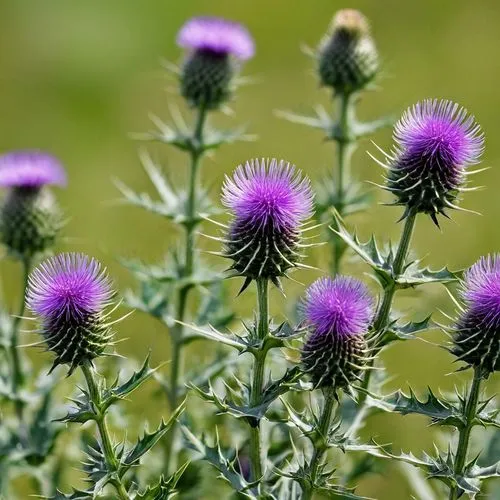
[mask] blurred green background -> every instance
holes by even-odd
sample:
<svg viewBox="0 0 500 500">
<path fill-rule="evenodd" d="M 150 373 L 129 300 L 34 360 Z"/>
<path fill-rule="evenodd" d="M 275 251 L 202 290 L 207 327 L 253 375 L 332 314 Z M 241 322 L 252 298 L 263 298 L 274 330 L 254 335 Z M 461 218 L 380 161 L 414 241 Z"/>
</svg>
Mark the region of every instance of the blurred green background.
<svg viewBox="0 0 500 500">
<path fill-rule="evenodd" d="M 167 249 L 176 243 L 176 235 L 162 219 L 116 203 L 119 195 L 111 180 L 119 178 L 139 191 L 150 189 L 137 157 L 138 144 L 131 141 L 129 133 L 150 130 L 149 111 L 168 121 L 168 103 L 180 103 L 176 94 L 164 91 L 175 85 L 161 68 L 161 58 L 178 63 L 183 55 L 174 43 L 177 30 L 188 17 L 201 14 L 220 15 L 246 23 L 256 40 L 257 56 L 245 66 L 245 74 L 255 76 L 257 83 L 240 89 L 233 105 L 234 117 L 215 116 L 215 122 L 226 127 L 247 124 L 249 132 L 258 134 L 258 142 L 225 146 L 204 164 L 203 176 L 217 194 L 224 174 L 246 159 L 258 156 L 277 156 L 295 163 L 315 180 L 331 168 L 334 156 L 333 144 L 324 142 L 321 133 L 277 119 L 272 110 L 288 109 L 307 114 L 317 102 L 329 106 L 329 93 L 318 88 L 311 61 L 299 50 L 302 43 L 315 47 L 336 10 L 346 7 L 360 8 L 368 17 L 384 63 L 379 91 L 367 93 L 360 105 L 360 117 L 368 119 L 387 114 L 398 115 L 405 107 L 424 97 L 443 97 L 457 101 L 473 112 L 487 134 L 483 166 L 493 167 L 473 180 L 488 190 L 468 194 L 462 205 L 484 215 L 453 213 L 453 221 L 444 220 L 440 231 L 422 217 L 418 223 L 414 248 L 434 269 L 447 265 L 454 269 L 469 265 L 481 255 L 500 249 L 498 188 L 500 183 L 500 148 L 499 91 L 500 2 L 493 0 L 481 0 L 360 1 L 348 4 L 327 0 L 299 1 L 285 0 L 238 2 L 227 0 L 196 1 L 152 0 L 130 1 L 116 0 L 0 0 L 0 151 L 39 147 L 60 157 L 69 172 L 69 186 L 58 195 L 70 218 L 63 248 L 97 255 L 106 262 L 122 291 L 133 283 L 116 261 L 116 256 L 140 257 L 150 262 L 161 258 Z M 393 346 L 385 355 L 394 388 L 411 385 L 418 391 L 427 387 L 449 389 L 462 381 L 453 372 L 451 357 L 433 345 L 417 341 Z M 120 353 L 141 359 L 150 348 L 156 361 L 169 360 L 167 331 L 138 313 L 120 327 Z M 394 442 L 397 448 L 431 451 L 435 435 L 423 418 L 383 417 L 374 419 L 369 431 L 382 442 Z M 441 287 L 429 287 L 398 299 L 398 306 L 410 317 L 417 320 L 438 307 L 450 311 L 450 303 Z M 383 242 L 398 234 L 398 210 L 378 205 L 365 216 L 352 220 L 364 237 L 374 231 Z M 360 493 L 381 499 L 405 499 L 411 496 L 396 470 L 390 476 L 373 476 L 360 485 Z M 376 149 L 366 140 L 355 154 L 353 169 L 359 179 L 379 182 L 381 170 L 365 153 Z M 155 147 L 150 148 L 178 181 L 184 179 L 186 158 L 167 147 Z M 278 316 L 301 291 L 300 285 L 287 286 L 288 300 L 273 292 L 274 315 Z M 165 407 L 136 400 L 137 419 L 161 414 Z M 12 263 L 1 263 L 2 281 L 12 283 L 19 271 Z M 248 292 L 237 304 L 242 313 L 251 313 L 253 294 Z M 383 148 L 390 148 L 390 129 L 373 138 Z M 326 268 L 326 256 L 317 251 L 308 262 Z M 428 333 L 425 340 L 444 342 L 443 334 Z M 318 273 L 299 274 L 305 284 L 316 278 Z M 202 353 L 190 352 L 190 362 L 196 362 Z M 375 192 L 378 201 L 388 201 L 387 194 Z M 353 266 L 352 270 L 360 276 L 368 269 Z M 494 379 L 488 385 L 489 393 L 499 386 Z"/>
</svg>

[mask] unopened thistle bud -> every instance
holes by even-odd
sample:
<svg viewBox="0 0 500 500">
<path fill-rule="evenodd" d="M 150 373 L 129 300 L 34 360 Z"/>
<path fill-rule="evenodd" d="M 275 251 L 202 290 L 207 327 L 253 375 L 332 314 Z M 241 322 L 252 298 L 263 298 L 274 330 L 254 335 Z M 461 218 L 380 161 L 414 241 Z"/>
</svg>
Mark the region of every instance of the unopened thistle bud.
<svg viewBox="0 0 500 500">
<path fill-rule="evenodd" d="M 235 171 L 232 178 L 226 177 L 223 187 L 222 203 L 229 208 L 234 216 L 227 233 L 225 241 L 224 255 L 234 261 L 231 269 L 238 275 L 246 278 L 246 284 L 259 278 L 268 279 L 280 287 L 279 277 L 286 276 L 288 270 L 298 265 L 301 256 L 299 250 L 301 238 L 302 224 L 312 215 L 313 195 L 309 180 L 301 175 L 294 166 L 282 161 L 261 159 L 248 161 L 244 166 L 240 165 Z"/>
<path fill-rule="evenodd" d="M 54 197 L 47 186 L 52 185 L 64 186 L 66 182 L 65 172 L 58 160 L 48 154 L 36 151 L 23 151 L 10 153 L 0 156 L 0 187 L 9 188 L 0 211 L 0 231 L 2 241 L 11 253 L 21 259 L 28 259 L 52 246 L 63 223 L 62 214 Z"/>
<path fill-rule="evenodd" d="M 181 29 L 177 39 L 178 45 L 189 50 L 187 57 L 183 65 L 181 75 L 181 93 L 191 106 L 200 108 L 211 109 L 216 108 L 230 97 L 232 79 L 238 68 L 236 61 L 243 61 L 251 58 L 254 53 L 254 42 L 246 28 L 239 24 L 224 19 L 212 17 L 199 17 L 188 20 Z"/>
<path fill-rule="evenodd" d="M 455 333 L 453 340 L 454 346 L 452 352 L 461 360 L 474 367 L 481 367 L 484 376 L 488 376 L 492 372 L 500 370 L 500 255 L 483 257 L 466 272 L 461 287 L 461 295 L 466 307 L 461 311 L 454 327 Z"/>
<path fill-rule="evenodd" d="M 111 340 L 112 333 L 105 310 L 110 304 L 114 293 L 108 276 L 98 261 L 83 254 L 71 253 L 63 253 L 46 260 L 33 270 L 29 278 L 26 303 L 28 307 L 40 321 L 40 332 L 43 336 L 48 348 L 56 357 L 52 369 L 61 364 L 68 364 L 70 374 L 80 365 L 101 355 Z"/>
<path fill-rule="evenodd" d="M 366 363 L 368 349 L 365 337 L 373 318 L 373 300 L 365 285 L 354 278 L 340 276 L 334 279 L 328 278 L 317 279 L 307 290 L 303 306 L 305 319 L 309 334 L 302 351 L 302 364 L 311 377 L 314 386 L 320 388 L 347 388 L 359 378 L 360 372 Z"/>
<path fill-rule="evenodd" d="M 446 215 L 446 210 L 458 208 L 455 202 L 466 181 L 467 167 L 478 163 L 483 150 L 484 138 L 479 126 L 466 110 L 453 102 L 445 100 L 429 99 L 418 103 L 405 111 L 394 130 L 394 140 L 397 145 L 392 155 L 387 155 L 388 161 L 387 189 L 397 197 L 396 204 L 406 206 L 405 214 L 422 212 L 429 214 L 437 226 L 437 214 Z"/>
<path fill-rule="evenodd" d="M 339 94 L 349 94 L 363 89 L 376 75 L 379 67 L 378 54 L 373 40 L 371 36 L 368 21 L 359 11 L 351 9 L 344 9 L 336 13 L 331 25 L 331 31 L 325 37 L 319 49 L 319 73 L 322 85 L 331 87 Z"/>
</svg>

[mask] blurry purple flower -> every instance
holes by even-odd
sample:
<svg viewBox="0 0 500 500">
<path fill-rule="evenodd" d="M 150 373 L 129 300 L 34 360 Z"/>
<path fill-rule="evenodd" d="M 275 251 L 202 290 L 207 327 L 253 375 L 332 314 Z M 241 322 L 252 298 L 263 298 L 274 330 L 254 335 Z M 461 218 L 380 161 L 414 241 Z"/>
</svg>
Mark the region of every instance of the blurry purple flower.
<svg viewBox="0 0 500 500">
<path fill-rule="evenodd" d="M 307 289 L 303 307 L 305 323 L 310 331 L 302 351 L 302 361 L 305 371 L 309 372 L 315 387 L 346 387 L 358 378 L 360 369 L 365 363 L 367 348 L 364 338 L 372 322 L 374 311 L 373 300 L 364 284 L 353 278 L 341 276 L 334 279 L 328 278 L 319 279 Z"/>
<path fill-rule="evenodd" d="M 27 150 L 11 152 L 0 156 L 0 186 L 5 187 L 37 188 L 46 185 L 51 185 L 66 186 L 66 173 L 60 162 L 54 157 L 44 152 Z"/>
<path fill-rule="evenodd" d="M 237 69 L 236 61 L 243 61 L 251 58 L 255 51 L 254 42 L 246 28 L 239 24 L 219 18 L 210 17 L 193 18 L 186 22 L 179 32 L 177 40 L 178 44 L 188 50 L 188 54 L 182 68 L 181 75 L 181 93 L 191 106 L 205 110 L 216 109 L 230 97 L 232 89 L 232 79 Z"/>
<path fill-rule="evenodd" d="M 225 242 L 224 255 L 234 260 L 232 268 L 236 275 L 245 276 L 248 284 L 252 279 L 263 278 L 272 280 L 279 286 L 278 277 L 286 275 L 287 270 L 298 265 L 302 223 L 312 215 L 313 195 L 309 180 L 301 175 L 293 165 L 275 159 L 269 160 L 253 160 L 238 167 L 231 178 L 226 176 L 223 188 L 222 203 L 230 209 L 234 217 L 231 223 Z"/>
<path fill-rule="evenodd" d="M 11 254 L 20 259 L 31 259 L 54 244 L 57 235 L 63 224 L 62 214 L 53 196 L 48 189 L 48 185 L 66 186 L 66 173 L 58 160 L 49 154 L 37 151 L 19 151 L 8 153 L 0 156 L 0 187 L 10 188 L 0 210 L 0 226 L 1 238 Z"/>
<path fill-rule="evenodd" d="M 437 213 L 445 214 L 445 209 L 458 208 L 454 203 L 465 181 L 467 167 L 478 163 L 484 147 L 484 137 L 473 117 L 457 104 L 446 100 L 428 99 L 417 104 L 405 111 L 394 130 L 394 139 L 397 145 L 392 156 L 388 155 L 389 160 L 387 189 L 397 197 L 396 204 L 406 206 L 406 214 L 421 212 L 429 214 L 437 225 Z"/>
<path fill-rule="evenodd" d="M 178 33 L 177 42 L 179 46 L 195 51 L 207 51 L 222 55 L 232 55 L 242 60 L 250 59 L 254 55 L 255 49 L 254 42 L 251 36 L 245 27 L 235 22 L 215 17 L 198 17 L 190 19 L 186 22 Z"/>
<path fill-rule="evenodd" d="M 455 331 L 453 352 L 460 359 L 473 366 L 480 366 L 486 375 L 494 371 L 500 370 L 500 255 L 483 257 L 466 272 L 461 287 L 461 295 L 465 303 L 465 307 L 461 312 L 454 327 Z"/>
<path fill-rule="evenodd" d="M 67 253 L 47 259 L 34 269 L 29 278 L 26 301 L 28 308 L 41 320 L 41 332 L 44 336 L 49 348 L 57 357 L 54 365 L 70 363 L 70 374 L 77 366 L 102 354 L 112 336 L 109 326 L 105 322 L 104 310 L 109 305 L 114 293 L 109 278 L 99 262 L 83 254 Z"/>
</svg>

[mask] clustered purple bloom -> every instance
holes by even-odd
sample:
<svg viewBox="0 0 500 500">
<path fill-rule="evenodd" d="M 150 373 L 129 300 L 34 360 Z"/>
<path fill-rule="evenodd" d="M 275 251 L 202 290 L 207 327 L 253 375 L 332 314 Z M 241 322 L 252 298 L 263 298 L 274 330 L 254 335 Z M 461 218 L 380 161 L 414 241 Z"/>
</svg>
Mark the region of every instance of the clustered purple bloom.
<svg viewBox="0 0 500 500">
<path fill-rule="evenodd" d="M 287 270 L 297 265 L 300 255 L 298 251 L 300 242 L 302 224 L 312 215 L 313 197 L 309 179 L 305 177 L 292 165 L 282 160 L 255 159 L 239 166 L 234 173 L 232 178 L 227 176 L 223 186 L 222 203 L 231 210 L 233 217 L 226 239 L 224 254 L 235 261 L 232 267 L 236 275 L 245 276 L 249 280 L 261 278 L 270 279 L 277 284 L 280 276 L 286 275 Z"/>
<path fill-rule="evenodd" d="M 461 287 L 461 295 L 465 305 L 458 318 L 454 327 L 455 331 L 453 352 L 462 360 L 470 365 L 481 367 L 485 375 L 500 370 L 500 254 L 483 257 L 466 272 Z"/>
<path fill-rule="evenodd" d="M 26 300 L 27 306 L 41 322 L 41 331 L 48 345 L 49 350 L 53 351 L 57 357 L 54 365 L 70 363 L 70 372 L 86 360 L 90 360 L 103 353 L 112 335 L 109 326 L 105 323 L 104 310 L 109 306 L 114 293 L 108 275 L 99 262 L 83 254 L 73 253 L 64 253 L 46 260 L 33 270 L 29 278 Z"/>
<path fill-rule="evenodd" d="M 207 16 L 205 17 L 196 17 L 189 20 L 185 23 L 179 32 L 177 38 L 178 45 L 184 48 L 195 51 L 206 51 L 222 55 L 232 55 L 237 58 L 243 60 L 249 59 L 254 56 L 255 50 L 254 41 L 246 28 L 241 24 L 220 18 Z"/>
<path fill-rule="evenodd" d="M 17 151 L 4 154 L 0 156 L 0 186 L 4 187 L 21 188 L 39 188 L 45 185 L 51 185 L 66 186 L 66 173 L 60 162 L 50 154 L 34 150 Z"/>
<path fill-rule="evenodd" d="M 178 44 L 189 51 L 182 68 L 180 81 L 181 85 L 181 93 L 191 106 L 204 110 L 216 109 L 231 96 L 233 77 L 238 68 L 236 62 L 249 59 L 254 55 L 255 49 L 253 40 L 248 31 L 240 24 L 219 18 L 211 17 L 197 17 L 189 20 L 180 30 L 177 40 Z"/>
<path fill-rule="evenodd" d="M 303 305 L 304 318 L 309 334 L 302 351 L 302 361 L 305 371 L 309 373 L 315 386 L 320 387 L 346 387 L 358 377 L 360 370 L 365 363 L 367 348 L 365 337 L 373 318 L 374 310 L 373 300 L 366 286 L 362 282 L 350 277 L 340 276 L 334 279 L 328 278 L 318 279 L 307 289 Z"/>
<path fill-rule="evenodd" d="M 471 115 L 457 104 L 446 100 L 429 99 L 418 103 L 406 111 L 396 125 L 394 131 L 395 149 L 392 156 L 388 155 L 390 161 L 387 187 L 397 198 L 396 204 L 407 206 L 405 215 L 419 212 L 428 213 L 437 225 L 437 214 L 446 215 L 446 209 L 456 208 L 455 201 L 460 190 L 465 182 L 467 167 L 478 163 L 484 147 L 484 137 L 479 126 Z"/>
</svg>

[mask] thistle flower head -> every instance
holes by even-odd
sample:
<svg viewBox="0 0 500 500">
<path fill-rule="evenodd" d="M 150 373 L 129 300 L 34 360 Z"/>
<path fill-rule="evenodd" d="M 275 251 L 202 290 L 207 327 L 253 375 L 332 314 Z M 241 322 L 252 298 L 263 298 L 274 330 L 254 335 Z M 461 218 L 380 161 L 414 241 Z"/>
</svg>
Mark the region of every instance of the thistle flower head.
<svg viewBox="0 0 500 500">
<path fill-rule="evenodd" d="M 500 254 L 483 257 L 466 272 L 461 287 L 460 293 L 465 305 L 454 326 L 455 332 L 453 353 L 470 365 L 481 367 L 485 375 L 500 370 Z"/>
<path fill-rule="evenodd" d="M 302 361 L 305 371 L 309 372 L 315 387 L 345 388 L 358 378 L 360 370 L 365 363 L 367 349 L 365 337 L 373 318 L 373 300 L 364 284 L 353 278 L 340 276 L 334 279 L 323 278 L 316 281 L 307 290 L 303 306 L 305 319 L 309 334 L 302 351 Z"/>
<path fill-rule="evenodd" d="M 261 159 L 251 161 L 239 166 L 234 173 L 232 178 L 226 177 L 223 188 L 222 203 L 231 210 L 233 217 L 226 239 L 225 255 L 235 261 L 232 267 L 238 275 L 245 276 L 248 281 L 259 278 L 271 279 L 276 283 L 279 277 L 285 275 L 287 270 L 297 265 L 300 256 L 298 251 L 301 235 L 301 224 L 311 216 L 313 195 L 309 181 L 292 165 L 283 161 Z"/>
<path fill-rule="evenodd" d="M 398 198 L 396 203 L 407 207 L 407 212 L 421 212 L 429 214 L 437 224 L 437 213 L 445 214 L 446 208 L 457 208 L 454 204 L 460 189 L 465 181 L 467 167 L 478 163 L 483 150 L 484 139 L 479 126 L 466 110 L 455 103 L 445 100 L 429 99 L 418 103 L 405 111 L 394 130 L 394 139 L 397 145 L 394 156 L 389 164 L 388 189 Z"/>
<path fill-rule="evenodd" d="M 254 42 L 246 28 L 240 24 L 225 19 L 214 17 L 198 17 L 190 19 L 186 22 L 178 33 L 177 42 L 179 46 L 194 51 L 205 51 L 223 55 L 231 55 L 241 60 L 246 60 L 252 58 L 255 51 Z"/>
<path fill-rule="evenodd" d="M 221 18 L 209 17 L 200 17 L 191 19 L 185 23 L 178 34 L 177 41 L 180 46 L 190 50 L 181 71 L 181 93 L 192 107 L 211 109 L 217 108 L 231 96 L 231 82 L 237 68 L 234 60 L 244 61 L 252 57 L 255 50 L 253 40 L 246 28 L 239 24 Z"/>
<path fill-rule="evenodd" d="M 15 151 L 0 156 L 0 187 L 23 188 L 40 188 L 45 185 L 51 185 L 66 186 L 66 174 L 60 162 L 54 157 L 46 153 L 38 151 Z"/>
<path fill-rule="evenodd" d="M 330 32 L 324 38 L 319 49 L 319 74 L 322 84 L 333 88 L 336 93 L 346 95 L 361 90 L 376 76 L 379 66 L 378 53 L 370 33 L 368 21 L 362 13 L 353 9 L 345 9 L 337 12 L 333 19 Z"/>
<path fill-rule="evenodd" d="M 0 209 L 0 230 L 2 242 L 6 245 L 11 254 L 22 259 L 30 259 L 37 254 L 44 252 L 48 247 L 52 246 L 63 223 L 61 212 L 52 194 L 48 189 L 48 185 L 64 186 L 66 182 L 66 174 L 59 161 L 49 154 L 37 151 L 20 151 L 5 154 L 0 157 L 0 187 L 7 187 L 9 191 Z"/>
<path fill-rule="evenodd" d="M 60 364 L 70 363 L 70 373 L 79 365 L 102 354 L 112 336 L 110 328 L 105 321 L 105 308 L 109 306 L 114 293 L 109 278 L 99 262 L 83 254 L 67 253 L 57 255 L 42 262 L 30 275 L 26 298 L 27 306 L 41 322 L 41 332 L 44 337 L 48 347 L 56 356 L 54 367 Z"/>
</svg>

